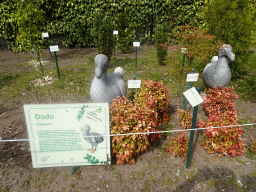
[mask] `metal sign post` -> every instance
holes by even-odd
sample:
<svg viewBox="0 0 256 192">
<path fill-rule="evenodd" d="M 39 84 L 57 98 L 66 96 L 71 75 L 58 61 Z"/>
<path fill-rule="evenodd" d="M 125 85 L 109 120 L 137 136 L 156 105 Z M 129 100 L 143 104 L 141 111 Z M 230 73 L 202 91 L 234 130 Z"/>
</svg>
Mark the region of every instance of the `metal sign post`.
<svg viewBox="0 0 256 192">
<path fill-rule="evenodd" d="M 189 148 L 187 156 L 186 168 L 188 168 L 190 165 L 192 150 L 194 135 L 195 130 L 191 130 L 190 135 Z M 199 97 L 197 96 L 199 99 L 199 102 L 197 98 L 196 97 L 197 102 L 196 103 L 194 103 L 198 105 L 194 106 L 193 116 L 192 120 L 192 124 L 191 129 L 194 129 L 195 127 L 197 116 L 198 106 L 202 100 L 200 102 L 200 94 Z M 201 90 L 201 87 L 197 87 L 196 90 L 198 93 L 199 95 Z"/>
<path fill-rule="evenodd" d="M 59 49 L 58 45 L 52 45 L 54 46 L 50 46 L 50 51 L 53 52 L 54 52 L 55 59 L 56 65 L 58 76 L 59 80 L 60 78 L 60 74 L 58 64 L 56 51 L 59 51 Z"/>
<path fill-rule="evenodd" d="M 115 43 L 116 39 L 115 36 L 118 35 L 118 31 L 116 30 L 113 31 L 114 39 L 114 57 L 115 55 Z"/>
<path fill-rule="evenodd" d="M 186 110 L 187 105 L 188 101 L 185 97 L 184 110 Z M 192 82 L 189 82 L 188 89 L 190 89 L 192 85 Z M 194 73 L 195 69 L 193 69 L 192 68 L 191 73 Z"/>
<path fill-rule="evenodd" d="M 140 42 L 133 42 L 133 45 L 136 49 L 136 63 L 135 67 L 137 67 L 137 47 L 141 46 L 140 45 Z"/>
</svg>

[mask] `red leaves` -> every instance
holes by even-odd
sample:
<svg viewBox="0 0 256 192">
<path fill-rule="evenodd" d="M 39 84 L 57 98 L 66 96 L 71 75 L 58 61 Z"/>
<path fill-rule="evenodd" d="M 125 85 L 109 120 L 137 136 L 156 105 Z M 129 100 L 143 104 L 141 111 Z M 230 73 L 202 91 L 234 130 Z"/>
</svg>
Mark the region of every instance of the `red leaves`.
<svg viewBox="0 0 256 192">
<path fill-rule="evenodd" d="M 111 117 L 111 134 L 135 133 L 140 132 L 154 132 L 159 131 L 158 127 L 162 121 L 167 122 L 169 121 L 168 110 L 168 104 L 170 91 L 164 86 L 162 82 L 159 83 L 149 80 L 145 81 L 142 81 L 142 87 L 136 90 L 135 95 L 134 104 L 125 97 L 121 98 L 119 97 L 110 105 Z M 135 163 L 134 158 L 142 152 L 147 150 L 151 143 L 162 136 L 159 132 L 155 134 L 139 135 L 116 136 L 112 138 L 112 153 L 116 156 L 117 160 L 117 164 Z"/>
<path fill-rule="evenodd" d="M 205 111 L 207 112 L 209 116 L 207 122 L 202 120 L 198 120 L 197 124 L 200 128 L 205 127 L 216 127 L 232 125 L 237 125 L 238 118 L 237 117 L 237 112 L 234 107 L 235 106 L 234 99 L 239 97 L 233 91 L 234 88 L 230 88 L 226 87 L 226 88 L 221 87 L 217 88 L 209 89 L 207 96 L 205 97 L 204 106 Z M 242 148 L 245 144 L 243 139 L 241 139 L 241 134 L 242 136 L 243 130 L 239 127 L 224 127 L 220 128 L 216 128 L 208 129 L 204 131 L 204 137 L 205 141 L 201 145 L 210 153 L 216 153 L 214 152 L 221 153 L 217 156 L 220 157 L 224 154 L 225 155 L 231 154 L 231 157 L 235 156 L 240 155 L 245 152 Z"/>
<path fill-rule="evenodd" d="M 170 139 L 170 145 L 165 149 L 171 154 L 175 157 L 176 156 L 182 156 L 186 157 L 187 156 L 188 148 L 188 142 L 189 140 L 187 136 L 186 138 L 184 133 L 179 132 L 179 137 L 177 138 Z"/>
<path fill-rule="evenodd" d="M 181 119 L 180 125 L 181 124 L 184 129 L 190 129 L 192 125 L 192 117 L 188 111 L 186 111 L 178 109 L 178 117 L 176 117 Z"/>
</svg>

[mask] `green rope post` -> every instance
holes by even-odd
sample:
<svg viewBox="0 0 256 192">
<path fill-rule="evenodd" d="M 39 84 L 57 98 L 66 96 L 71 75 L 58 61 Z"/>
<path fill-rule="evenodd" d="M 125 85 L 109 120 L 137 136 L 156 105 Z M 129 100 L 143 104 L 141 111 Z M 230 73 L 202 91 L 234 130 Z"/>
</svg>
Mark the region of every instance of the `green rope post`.
<svg viewBox="0 0 256 192">
<path fill-rule="evenodd" d="M 188 101 L 185 97 L 184 110 L 186 110 L 187 105 Z M 189 82 L 188 89 L 190 89 L 192 85 L 192 82 Z M 191 73 L 194 73 L 195 69 L 193 69 L 192 68 Z"/>
<path fill-rule="evenodd" d="M 137 45 L 136 48 L 136 63 L 135 67 L 137 67 Z"/>
<path fill-rule="evenodd" d="M 190 165 L 192 150 L 194 135 L 195 130 L 191 130 L 190 134 L 189 148 L 187 156 L 187 160 L 186 167 L 187 169 Z M 194 129 L 195 127 L 197 115 L 198 107 L 198 105 L 194 107 L 192 122 L 192 124 L 191 129 Z M 200 95 L 201 87 L 197 87 L 196 89 Z"/>
<path fill-rule="evenodd" d="M 60 74 L 58 64 L 56 52 L 55 50 L 54 53 L 56 65 L 58 76 L 59 80 L 60 78 Z"/>
<path fill-rule="evenodd" d="M 114 57 L 115 55 L 115 34 L 114 36 Z"/>
<path fill-rule="evenodd" d="M 132 89 L 132 103 L 134 99 L 134 89 Z M 134 80 L 136 80 L 136 76 L 134 74 L 133 79 Z M 136 46 L 136 48 L 137 48 L 137 47 Z"/>
</svg>

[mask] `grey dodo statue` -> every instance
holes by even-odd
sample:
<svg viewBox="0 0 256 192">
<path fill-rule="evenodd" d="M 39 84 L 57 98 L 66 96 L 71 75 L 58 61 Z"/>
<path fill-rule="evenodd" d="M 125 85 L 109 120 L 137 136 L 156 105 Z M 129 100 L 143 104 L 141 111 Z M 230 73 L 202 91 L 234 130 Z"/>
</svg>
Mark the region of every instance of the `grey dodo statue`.
<svg viewBox="0 0 256 192">
<path fill-rule="evenodd" d="M 108 66 L 108 60 L 107 56 L 103 54 L 100 54 L 95 57 L 95 76 L 92 82 L 90 90 L 90 97 L 92 102 L 95 103 L 107 103 L 111 104 L 113 100 L 117 98 L 117 96 L 126 96 L 126 90 L 125 83 L 123 79 L 124 72 L 123 68 L 119 67 L 116 68 L 112 74 L 107 74 Z"/>
<path fill-rule="evenodd" d="M 219 88 L 222 85 L 224 88 L 230 82 L 231 78 L 231 71 L 228 64 L 227 59 L 228 58 L 232 63 L 235 59 L 235 55 L 232 51 L 232 49 L 231 45 L 227 44 L 225 44 L 219 49 L 218 54 L 218 58 L 217 60 L 216 56 L 213 58 L 211 63 L 207 64 L 204 70 L 203 69 L 202 77 L 203 83 L 210 88 L 215 87 Z"/>
</svg>

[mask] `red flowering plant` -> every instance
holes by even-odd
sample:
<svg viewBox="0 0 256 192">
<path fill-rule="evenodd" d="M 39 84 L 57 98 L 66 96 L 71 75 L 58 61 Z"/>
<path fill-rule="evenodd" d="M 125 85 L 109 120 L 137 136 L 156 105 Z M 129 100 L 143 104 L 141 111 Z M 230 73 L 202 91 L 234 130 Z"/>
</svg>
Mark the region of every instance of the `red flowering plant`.
<svg viewBox="0 0 256 192">
<path fill-rule="evenodd" d="M 202 120 L 198 120 L 197 125 L 199 128 L 216 127 L 235 125 L 239 125 L 238 124 L 237 112 L 234 107 L 235 106 L 234 99 L 238 97 L 233 91 L 233 88 L 226 88 L 220 87 L 222 88 L 215 88 L 209 89 L 208 93 L 204 99 L 204 109 L 209 115 L 207 122 Z M 241 137 L 243 133 L 243 129 L 239 126 L 234 127 L 211 128 L 204 130 L 204 142 L 200 144 L 210 153 L 220 153 L 218 157 L 225 155 L 231 154 L 231 157 L 236 156 L 243 154 L 246 150 L 244 141 Z"/>
</svg>

